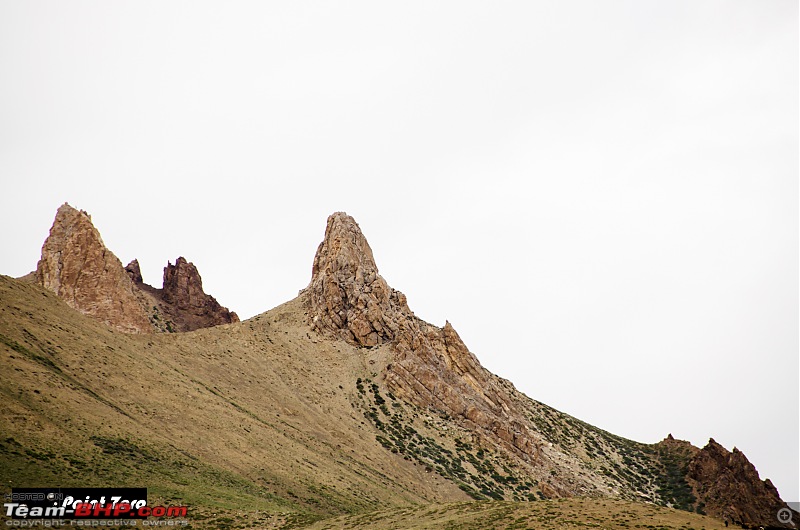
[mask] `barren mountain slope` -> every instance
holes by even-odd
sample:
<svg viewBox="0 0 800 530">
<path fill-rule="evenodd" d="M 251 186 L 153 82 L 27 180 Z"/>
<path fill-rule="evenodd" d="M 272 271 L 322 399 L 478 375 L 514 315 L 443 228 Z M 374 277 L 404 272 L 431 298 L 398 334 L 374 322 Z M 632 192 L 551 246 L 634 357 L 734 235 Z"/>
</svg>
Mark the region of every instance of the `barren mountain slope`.
<svg viewBox="0 0 800 530">
<path fill-rule="evenodd" d="M 387 530 L 399 529 L 408 530 L 450 529 L 467 530 L 516 530 L 525 529 L 584 530 L 588 528 L 611 529 L 644 528 L 663 530 L 689 530 L 694 529 L 721 530 L 727 527 L 723 522 L 709 517 L 657 506 L 613 499 L 561 498 L 561 499 L 527 503 L 500 501 L 482 501 L 385 509 L 363 514 L 342 516 L 317 522 L 309 528 L 315 530 L 354 530 L 358 529 Z"/>
<path fill-rule="evenodd" d="M 669 438 L 658 444 L 648 445 L 620 438 L 532 400 L 515 389 L 513 385 L 484 369 L 448 322 L 442 329 L 418 319 L 409 308 L 405 295 L 389 286 L 380 275 L 368 243 L 354 219 L 341 212 L 329 216 L 324 239 L 316 253 L 310 286 L 309 323 L 322 334 L 362 347 L 389 346 L 391 360 L 380 373 L 380 380 L 399 400 L 441 415 L 441 437 L 451 440 L 453 452 L 444 454 L 435 470 L 457 482 L 472 498 L 526 499 L 580 496 L 611 497 L 649 502 L 691 511 L 704 511 L 735 523 L 753 526 L 775 524 L 778 510 L 787 507 L 770 481 L 761 481 L 754 466 L 739 451 L 729 453 L 712 441 L 702 450 Z M 386 434 L 381 442 L 392 450 L 421 462 L 418 436 L 396 414 L 386 408 L 372 417 L 375 426 Z M 475 458 L 471 449 L 495 454 L 490 463 Z M 374 405 L 381 405 L 376 392 Z"/>
<path fill-rule="evenodd" d="M 131 335 L 117 332 L 75 311 L 50 292 L 38 286 L 0 276 L 0 348 L 4 362 L 0 383 L 4 406 L 1 410 L 0 479 L 13 486 L 57 485 L 147 485 L 156 495 L 210 508 L 260 509 L 272 513 L 331 514 L 413 503 L 465 500 L 467 496 L 454 484 L 383 448 L 376 440 L 374 428 L 354 405 L 357 401 L 356 379 L 374 374 L 370 360 L 385 354 L 380 349 L 363 356 L 345 344 L 313 337 L 304 321 L 302 300 L 293 301 L 246 322 L 181 334 Z"/>
<path fill-rule="evenodd" d="M 0 478 L 9 486 L 148 486 L 153 503 L 161 499 L 190 505 L 190 518 L 201 528 L 253 528 L 299 524 L 342 514 L 385 514 L 389 521 L 407 514 L 435 526 L 465 511 L 472 513 L 463 524 L 493 518 L 549 517 L 536 509 L 479 504 L 474 508 L 440 507 L 443 519 L 411 506 L 479 500 L 530 501 L 579 496 L 606 502 L 612 498 L 700 511 L 748 525 L 773 524 L 777 509 L 784 506 L 776 491 L 737 450 L 731 453 L 712 442 L 702 450 L 670 437 L 654 446 L 623 439 L 528 398 L 506 381 L 485 370 L 448 322 L 442 329 L 416 318 L 401 292 L 392 289 L 379 274 L 369 246 L 354 219 L 340 213 L 332 215 L 314 261 L 310 285 L 295 299 L 249 320 L 180 334 L 125 334 L 71 308 L 57 296 L 39 285 L 0 276 L 0 353 L 3 357 L 0 388 L 5 406 L 0 411 Z"/>
<path fill-rule="evenodd" d="M 41 287 L 0 276 L 0 347 L 5 368 L 0 374 L 0 388 L 5 406 L 0 411 L 0 479 L 6 485 L 148 486 L 153 501 L 178 502 L 190 505 L 190 520 L 196 528 L 256 528 L 299 524 L 339 513 L 359 514 L 330 524 L 357 527 L 388 520 L 423 528 L 454 519 L 467 528 L 479 528 L 489 518 L 496 523 L 555 516 L 546 505 L 531 509 L 489 504 L 444 506 L 438 503 L 468 500 L 451 475 L 454 462 L 465 456 L 462 467 L 487 484 L 500 477 L 496 491 L 503 491 L 506 459 L 500 452 L 479 449 L 478 440 L 449 419 L 398 401 L 374 381 L 388 362 L 387 347 L 357 350 L 344 343 L 316 337 L 306 326 L 302 297 L 246 322 L 183 334 L 141 336 L 116 332 L 69 308 L 53 294 Z M 421 441 L 413 444 L 420 452 L 412 458 L 392 450 L 395 442 L 372 422 L 373 416 L 383 417 L 387 405 Z M 637 505 L 598 505 L 600 520 L 618 521 L 633 517 Z M 558 513 L 568 521 L 576 507 L 560 507 Z M 681 520 L 663 511 L 664 524 Z M 376 396 L 384 396 L 383 408 L 375 403 Z M 703 527 L 716 527 L 706 518 Z"/>
</svg>

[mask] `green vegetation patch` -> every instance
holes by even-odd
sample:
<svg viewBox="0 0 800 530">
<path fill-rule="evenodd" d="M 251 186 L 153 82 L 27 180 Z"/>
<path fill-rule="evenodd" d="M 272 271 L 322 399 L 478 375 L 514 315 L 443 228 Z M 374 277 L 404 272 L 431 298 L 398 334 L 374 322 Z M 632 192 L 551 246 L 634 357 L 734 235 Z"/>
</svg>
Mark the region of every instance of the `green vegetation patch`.
<svg viewBox="0 0 800 530">
<path fill-rule="evenodd" d="M 472 498 L 478 500 L 535 500 L 542 498 L 535 482 L 517 475 L 507 466 L 500 463 L 497 455 L 482 448 L 476 448 L 458 438 L 453 441 L 456 450 L 447 449 L 443 440 L 438 440 L 419 432 L 415 427 L 412 413 L 414 408 L 410 405 L 398 403 L 391 393 L 387 394 L 388 400 L 383 397 L 377 384 L 369 380 L 364 381 L 359 378 L 355 383 L 365 416 L 380 433 L 376 435 L 376 440 L 386 449 L 424 467 L 426 472 L 435 473 L 454 482 L 459 488 Z"/>
</svg>

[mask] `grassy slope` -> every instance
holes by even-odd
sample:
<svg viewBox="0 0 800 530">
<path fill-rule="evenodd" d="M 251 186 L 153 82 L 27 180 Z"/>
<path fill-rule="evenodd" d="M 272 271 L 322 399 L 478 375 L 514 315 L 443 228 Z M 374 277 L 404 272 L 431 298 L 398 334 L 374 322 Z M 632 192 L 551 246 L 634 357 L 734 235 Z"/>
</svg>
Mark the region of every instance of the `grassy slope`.
<svg viewBox="0 0 800 530">
<path fill-rule="evenodd" d="M 573 498 L 533 502 L 485 501 L 397 508 L 357 515 L 343 516 L 318 522 L 309 528 L 316 530 L 351 529 L 387 530 L 401 528 L 407 530 L 436 529 L 482 530 L 491 529 L 495 530 L 546 529 L 560 530 L 611 529 L 628 529 L 639 528 L 657 530 L 718 530 L 726 528 L 722 522 L 703 516 L 672 509 L 620 500 Z"/>
<path fill-rule="evenodd" d="M 0 412 L 0 478 L 5 486 L 68 485 L 148 486 L 152 496 L 182 501 L 205 514 L 242 511 L 312 520 L 318 516 L 425 502 L 457 501 L 467 498 L 455 485 L 387 451 L 375 441 L 374 429 L 354 407 L 356 377 L 372 375 L 368 357 L 345 345 L 311 338 L 303 322 L 302 304 L 292 301 L 248 322 L 183 334 L 138 336 L 119 334 L 73 311 L 57 297 L 38 287 L 0 276 L 0 352 L 4 367 L 0 375 L 0 392 L 5 405 Z"/>
<path fill-rule="evenodd" d="M 152 501 L 179 502 L 190 505 L 190 519 L 200 528 L 258 528 L 273 525 L 297 525 L 340 514 L 393 519 L 406 512 L 423 526 L 445 524 L 419 505 L 436 504 L 435 512 L 474 524 L 486 517 L 540 517 L 546 503 L 443 505 L 468 499 L 467 493 L 494 492 L 510 498 L 529 499 L 522 475 L 505 472 L 503 460 L 489 450 L 482 454 L 455 422 L 388 400 L 382 410 L 371 387 L 389 358 L 385 347 L 359 351 L 345 344 L 322 339 L 308 332 L 300 299 L 289 302 L 246 322 L 183 334 L 134 336 L 117 333 L 71 309 L 54 295 L 36 286 L 0 276 L 0 353 L 4 367 L 0 374 L 0 479 L 5 486 L 148 486 Z M 627 454 L 636 461 L 649 461 L 649 447 L 616 437 L 531 400 L 529 408 L 544 436 L 560 449 L 593 462 L 609 462 L 608 477 L 614 484 L 630 466 L 620 466 Z M 644 489 L 652 491 L 656 485 L 649 481 Z"/>
</svg>

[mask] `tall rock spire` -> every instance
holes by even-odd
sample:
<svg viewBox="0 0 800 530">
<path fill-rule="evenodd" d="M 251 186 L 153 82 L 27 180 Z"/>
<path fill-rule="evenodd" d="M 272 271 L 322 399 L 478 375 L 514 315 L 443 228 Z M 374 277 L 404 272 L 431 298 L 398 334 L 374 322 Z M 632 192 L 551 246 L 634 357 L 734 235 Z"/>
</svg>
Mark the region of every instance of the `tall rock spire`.
<svg viewBox="0 0 800 530">
<path fill-rule="evenodd" d="M 153 328 L 135 293 L 133 283 L 119 260 L 104 244 L 89 215 L 84 211 L 79 211 L 65 203 L 58 210 L 49 235 L 43 246 L 41 258 L 38 263 L 35 275 L 38 283 L 53 291 L 74 308 L 114 327 L 124 332 L 152 332 Z"/>
<path fill-rule="evenodd" d="M 204 293 L 201 276 L 193 263 L 189 262 L 183 257 L 178 257 L 173 266 L 169 261 L 164 269 L 163 282 L 163 288 L 160 293 L 161 299 L 165 304 L 165 312 L 170 316 L 178 331 L 190 331 L 207 327 L 238 322 L 239 318 L 235 313 L 220 305 L 214 297 Z"/>
<path fill-rule="evenodd" d="M 371 346 L 389 342 L 394 350 L 393 360 L 384 375 L 387 384 L 394 393 L 422 407 L 429 407 L 463 419 L 470 424 L 483 430 L 529 460 L 540 458 L 539 441 L 533 438 L 521 411 L 517 411 L 510 395 L 467 348 L 449 322 L 441 329 L 417 318 L 409 308 L 405 296 L 389 286 L 379 274 L 371 249 L 355 220 L 345 213 L 337 212 L 328 218 L 324 239 L 317 249 L 309 287 L 311 325 L 324 334 L 332 335 L 359 346 Z"/>
<path fill-rule="evenodd" d="M 312 326 L 319 331 L 333 335 L 360 346 L 372 346 L 393 340 L 405 323 L 412 319 L 413 314 L 408 308 L 405 296 L 400 292 L 390 288 L 378 272 L 371 249 L 355 220 L 344 212 L 336 212 L 328 218 L 324 239 L 318 248 L 314 261 L 310 286 Z"/>
</svg>

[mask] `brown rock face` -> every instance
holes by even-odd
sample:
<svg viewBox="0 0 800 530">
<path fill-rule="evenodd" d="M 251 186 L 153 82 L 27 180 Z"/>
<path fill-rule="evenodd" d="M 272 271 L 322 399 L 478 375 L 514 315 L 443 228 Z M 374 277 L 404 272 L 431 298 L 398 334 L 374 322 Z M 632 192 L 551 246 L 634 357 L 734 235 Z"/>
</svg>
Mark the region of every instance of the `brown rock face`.
<svg viewBox="0 0 800 530">
<path fill-rule="evenodd" d="M 484 369 L 464 344 L 449 322 L 441 329 L 418 319 L 408 307 L 405 295 L 390 287 L 379 274 L 371 250 L 355 219 L 340 212 L 329 216 L 323 242 L 318 246 L 309 287 L 311 325 L 320 332 L 340 338 L 358 346 L 372 346 L 390 342 L 394 350 L 394 359 L 384 375 L 387 384 L 394 394 L 401 396 L 421 407 L 428 407 L 463 419 L 483 431 L 488 439 L 496 440 L 532 461 L 540 456 L 539 441 L 527 426 L 523 414 L 516 409 L 513 399 L 501 388 L 497 378 Z"/>
<path fill-rule="evenodd" d="M 147 315 L 140 304 L 134 291 L 133 283 L 115 255 L 106 248 L 90 217 L 86 212 L 77 210 L 65 203 L 59 208 L 53 225 L 42 249 L 42 256 L 36 268 L 36 281 L 61 297 L 72 307 L 122 331 L 134 333 L 145 333 L 153 331 Z"/>
<path fill-rule="evenodd" d="M 193 264 L 180 257 L 175 265 L 167 264 L 164 273 L 164 289 L 156 289 L 144 283 L 138 261 L 133 259 L 124 269 L 119 260 L 105 246 L 89 215 L 64 203 L 59 209 L 49 235 L 42 249 L 42 257 L 33 276 L 36 282 L 53 291 L 73 307 L 121 331 L 135 333 L 186 331 L 239 321 L 236 314 L 223 307 L 212 297 L 203 292 L 201 277 Z"/>
<path fill-rule="evenodd" d="M 708 514 L 748 528 L 763 526 L 783 528 L 796 528 L 790 524 L 781 524 L 777 518 L 778 511 L 788 507 L 781 499 L 777 490 L 769 480 L 761 481 L 756 468 L 736 447 L 730 452 L 711 438 L 707 445 L 696 453 L 689 463 L 687 477 L 687 481 L 693 488 L 698 501 L 703 503 Z M 798 513 L 794 511 L 793 520 L 798 521 Z"/>
<path fill-rule="evenodd" d="M 360 346 L 372 346 L 392 340 L 401 328 L 413 321 L 413 314 L 409 309 L 403 294 L 391 288 L 379 274 L 370 248 L 354 219 L 339 211 L 329 217 L 323 242 L 319 245 L 314 261 L 311 283 L 309 289 L 311 297 L 312 326 L 319 331 L 332 332 L 338 337 Z"/>
<path fill-rule="evenodd" d="M 134 258 L 125 268 L 125 269 L 132 281 L 136 284 L 142 284 L 143 280 L 138 260 Z"/>
<path fill-rule="evenodd" d="M 167 306 L 166 311 L 172 317 L 172 321 L 177 325 L 177 331 L 190 331 L 202 328 L 231 323 L 239 321 L 239 316 L 220 305 L 215 298 L 204 293 L 202 285 L 202 280 L 196 267 L 191 262 L 187 262 L 184 257 L 179 257 L 173 266 L 169 261 L 164 269 L 163 288 L 160 293 L 161 299 Z"/>
</svg>

